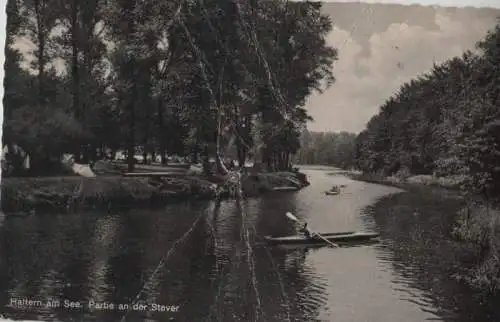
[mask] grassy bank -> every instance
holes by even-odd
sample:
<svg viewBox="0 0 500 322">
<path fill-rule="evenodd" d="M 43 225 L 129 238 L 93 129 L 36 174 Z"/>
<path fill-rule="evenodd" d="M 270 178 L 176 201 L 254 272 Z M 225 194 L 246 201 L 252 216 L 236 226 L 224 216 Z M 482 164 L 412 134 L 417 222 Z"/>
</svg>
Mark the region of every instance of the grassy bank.
<svg viewBox="0 0 500 322">
<path fill-rule="evenodd" d="M 464 181 L 464 178 L 460 176 L 450 177 L 440 177 L 429 175 L 409 175 L 401 176 L 403 175 L 384 176 L 379 174 L 363 173 L 362 172 L 346 171 L 345 175 L 355 180 L 386 185 L 394 186 L 406 189 L 414 187 L 433 187 L 459 191 Z"/>
<path fill-rule="evenodd" d="M 27 178 L 3 178 L 1 186 L 1 197 L 2 209 L 7 215 L 12 214 L 25 215 L 33 212 L 72 211 L 87 209 L 145 206 L 155 206 L 179 200 L 194 199 L 212 199 L 218 197 L 230 197 L 232 186 L 220 180 L 194 175 L 178 175 L 169 177 L 153 178 L 143 177 L 99 176 L 92 178 L 76 177 L 78 176 Z M 263 173 L 249 175 L 243 179 L 242 191 L 247 195 L 254 195 L 271 191 L 276 187 L 286 186 L 300 189 L 306 185 L 300 173 Z"/>
<path fill-rule="evenodd" d="M 452 247 L 447 250 L 452 252 L 451 256 L 456 259 L 460 258 L 457 265 L 453 264 L 455 276 L 472 287 L 488 294 L 500 294 L 500 211 L 497 205 L 480 197 L 464 196 L 460 189 L 464 178 L 441 178 L 430 176 L 410 176 L 406 178 L 386 177 L 377 174 L 355 173 L 345 173 L 354 180 L 393 186 L 412 192 L 417 196 L 433 196 L 436 202 L 453 199 L 458 201 L 457 208 L 450 212 L 436 213 L 434 217 L 442 216 L 442 237 L 451 242 Z M 415 216 L 408 210 L 398 211 L 398 217 L 408 212 L 408 220 L 414 220 Z M 419 220 L 428 220 L 421 217 Z"/>
<path fill-rule="evenodd" d="M 43 211 L 52 211 L 94 208 L 106 208 L 122 206 L 156 204 L 170 200 L 180 199 L 194 196 L 201 197 L 209 197 L 214 194 L 210 188 L 211 183 L 195 178 L 172 178 L 157 180 L 141 177 L 132 178 L 117 176 L 105 176 L 93 178 L 72 177 L 22 178 L 6 178 L 2 180 L 2 208 L 5 213 L 27 212 L 32 210 Z"/>
<path fill-rule="evenodd" d="M 465 206 L 458 212 L 453 225 L 452 235 L 454 239 L 463 243 L 472 245 L 476 250 L 474 259 L 476 264 L 469 269 L 468 273 L 462 276 L 462 279 L 469 284 L 486 292 L 500 295 L 500 210 L 485 202 L 475 202 Z"/>
</svg>

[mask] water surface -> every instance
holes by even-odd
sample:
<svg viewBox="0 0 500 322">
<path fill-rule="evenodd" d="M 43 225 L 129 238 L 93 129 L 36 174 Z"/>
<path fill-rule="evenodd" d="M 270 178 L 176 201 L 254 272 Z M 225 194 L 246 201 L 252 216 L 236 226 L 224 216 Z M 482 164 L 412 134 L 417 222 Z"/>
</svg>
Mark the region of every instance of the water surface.
<svg viewBox="0 0 500 322">
<path fill-rule="evenodd" d="M 341 175 L 329 175 L 323 170 L 307 170 L 312 185 L 298 192 L 276 193 L 238 203 L 234 201 L 214 202 L 190 202 L 168 206 L 160 210 L 133 210 L 123 213 L 90 213 L 36 216 L 27 218 L 6 218 L 0 226 L 0 303 L 5 315 L 11 318 L 58 320 L 152 321 L 347 321 L 394 322 L 449 321 L 470 321 L 445 294 L 441 301 L 429 285 L 429 279 L 422 276 L 422 261 L 411 262 L 408 258 L 415 250 L 415 245 L 409 247 L 399 240 L 389 220 L 383 220 L 372 215 L 371 207 L 381 198 L 403 192 L 395 188 L 353 181 Z M 297 227 L 284 216 L 287 211 L 308 222 L 311 229 L 326 232 L 361 230 L 382 232 L 381 244 L 339 248 L 269 247 L 262 241 L 262 236 L 295 234 Z M 83 308 L 10 307 L 9 302 L 14 298 L 46 301 L 52 299 L 82 302 Z M 346 184 L 343 194 L 336 196 L 326 196 L 323 192 L 334 184 Z M 115 307 L 120 304 L 148 304 L 148 310 L 119 310 Z M 178 306 L 178 312 L 152 312 L 152 304 Z M 114 304 L 115 309 L 88 310 L 87 303 L 91 302 Z M 452 282 L 447 289 L 457 291 Z M 398 245 L 406 249 L 403 257 Z"/>
</svg>

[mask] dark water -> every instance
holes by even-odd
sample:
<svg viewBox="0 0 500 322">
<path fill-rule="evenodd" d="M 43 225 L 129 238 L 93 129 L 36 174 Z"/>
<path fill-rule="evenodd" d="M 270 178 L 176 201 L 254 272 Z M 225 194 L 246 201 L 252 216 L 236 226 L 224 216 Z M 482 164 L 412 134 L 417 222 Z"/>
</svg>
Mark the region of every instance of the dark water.
<svg viewBox="0 0 500 322">
<path fill-rule="evenodd" d="M 311 186 L 299 192 L 275 194 L 238 203 L 234 201 L 172 205 L 157 211 L 134 210 L 124 213 L 35 216 L 28 218 L 7 218 L 0 223 L 0 312 L 11 319 L 133 321 L 357 321 L 383 322 L 390 321 L 486 321 L 490 315 L 453 281 L 437 253 L 426 251 L 425 244 L 430 238 L 414 232 L 419 223 L 428 221 L 414 216 L 412 220 L 390 220 L 396 200 L 371 207 L 379 198 L 401 192 L 394 188 L 352 181 L 342 176 L 328 176 L 325 171 L 309 170 Z M 293 234 L 296 228 L 283 214 L 288 211 L 307 221 L 312 229 L 325 232 L 360 230 L 381 231 L 381 244 L 334 249 L 325 247 L 317 249 L 268 247 L 262 242 L 262 236 Z M 345 192 L 338 196 L 325 196 L 322 192 L 334 184 L 346 184 Z M 35 304 L 22 308 L 10 306 L 11 299 L 41 300 L 43 305 Z M 153 304 L 178 307 L 178 312 L 153 312 Z M 115 304 L 115 309 L 88 309 L 89 302 Z M 61 308 L 44 307 L 49 299 L 60 300 Z M 64 300 L 81 303 L 81 308 L 64 308 Z M 147 309 L 133 311 L 133 303 L 148 305 Z M 424 200 L 423 205 L 433 209 L 440 206 Z M 116 308 L 119 304 L 130 304 L 130 310 Z"/>
</svg>

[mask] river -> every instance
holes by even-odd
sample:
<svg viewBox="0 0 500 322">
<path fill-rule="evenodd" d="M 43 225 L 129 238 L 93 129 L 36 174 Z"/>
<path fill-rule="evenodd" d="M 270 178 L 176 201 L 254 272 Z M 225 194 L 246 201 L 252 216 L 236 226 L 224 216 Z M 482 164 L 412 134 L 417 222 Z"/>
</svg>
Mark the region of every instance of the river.
<svg viewBox="0 0 500 322">
<path fill-rule="evenodd" d="M 0 301 L 1 313 L 12 319 L 132 321 L 318 321 L 355 322 L 488 321 L 495 321 L 491 308 L 484 307 L 450 277 L 444 264 L 434 258 L 440 256 L 421 248 L 432 239 L 420 230 L 417 235 L 415 228 L 429 220 L 420 219 L 417 209 L 413 217 L 414 223 L 390 218 L 397 215 L 394 209 L 409 204 L 395 205 L 397 200 L 376 203 L 383 197 L 404 195 L 403 191 L 396 188 L 350 180 L 341 174 L 327 175 L 331 171 L 309 169 L 305 171 L 311 182 L 310 186 L 298 192 L 276 193 L 238 203 L 234 201 L 215 202 L 189 202 L 168 206 L 160 210 L 132 210 L 121 213 L 84 213 L 72 215 L 42 215 L 25 218 L 6 218 L 0 222 Z M 270 247 L 262 242 L 262 236 L 294 234 L 296 226 L 283 215 L 288 211 L 308 222 L 311 229 L 323 232 L 363 230 L 381 232 L 380 244 L 336 248 Z M 347 185 L 340 196 L 327 196 L 321 193 L 335 184 Z M 419 206 L 452 212 L 435 201 L 423 200 Z M 41 301 L 13 308 L 13 300 Z M 59 300 L 59 308 L 55 302 L 48 308 L 47 301 Z M 177 312 L 158 312 L 162 307 Z M 89 301 L 95 302 L 93 309 L 88 308 Z M 135 303 L 149 306 L 140 308 Z"/>
</svg>

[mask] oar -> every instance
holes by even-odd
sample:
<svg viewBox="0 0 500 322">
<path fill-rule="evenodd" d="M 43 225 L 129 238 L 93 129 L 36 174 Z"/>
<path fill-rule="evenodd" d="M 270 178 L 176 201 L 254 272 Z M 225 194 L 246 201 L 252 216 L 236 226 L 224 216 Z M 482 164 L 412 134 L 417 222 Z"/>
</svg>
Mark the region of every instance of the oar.
<svg viewBox="0 0 500 322">
<path fill-rule="evenodd" d="M 339 245 L 332 242 L 327 239 L 320 234 L 316 232 L 313 232 L 313 235 L 317 236 L 321 239 L 323 240 L 328 244 L 333 247 L 339 247 Z M 289 212 L 287 212 L 286 215 L 288 218 L 298 223 L 301 223 L 300 220 L 291 213 Z"/>
</svg>

